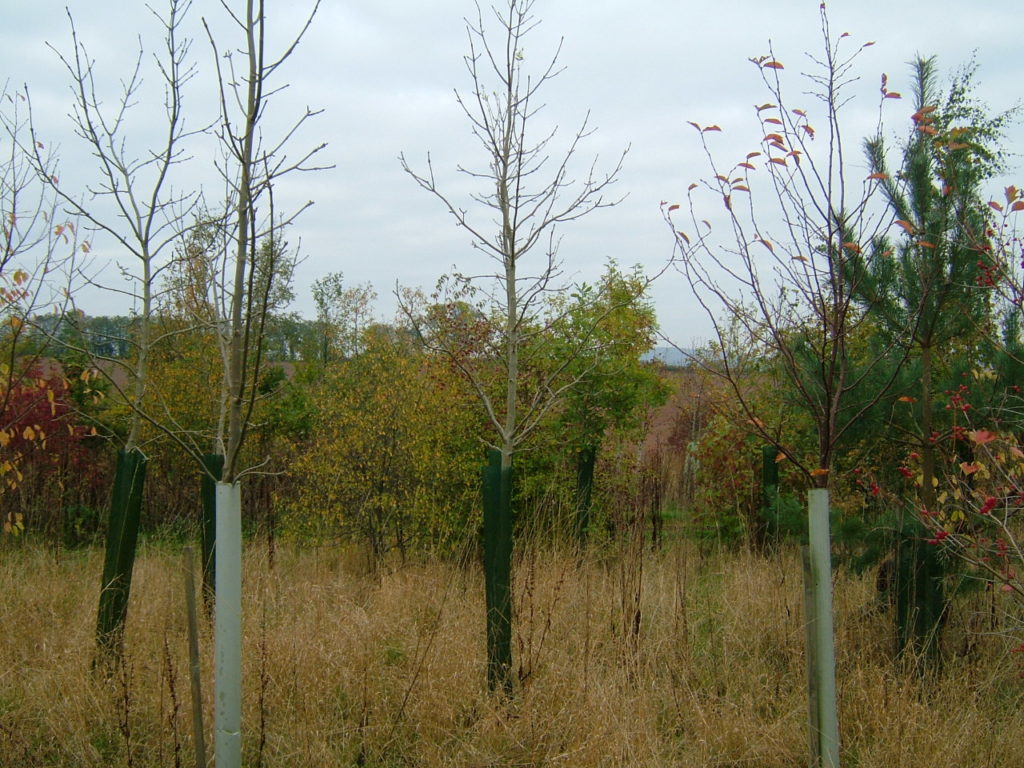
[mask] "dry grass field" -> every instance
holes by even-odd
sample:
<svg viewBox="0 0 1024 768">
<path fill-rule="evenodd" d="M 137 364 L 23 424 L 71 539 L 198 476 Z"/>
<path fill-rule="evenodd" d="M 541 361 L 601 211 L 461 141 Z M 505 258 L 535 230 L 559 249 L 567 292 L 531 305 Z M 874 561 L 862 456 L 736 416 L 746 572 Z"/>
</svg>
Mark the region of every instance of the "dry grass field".
<svg viewBox="0 0 1024 768">
<path fill-rule="evenodd" d="M 806 766 L 806 711 L 800 569 L 795 549 L 768 558 L 743 552 L 702 556 L 691 545 L 677 541 L 658 554 L 610 554 L 582 564 L 560 553 L 536 552 L 518 562 L 516 665 L 521 681 L 512 702 L 495 701 L 484 688 L 483 593 L 480 567 L 425 562 L 367 575 L 361 556 L 333 549 L 279 549 L 272 568 L 263 549 L 247 551 L 245 569 L 245 763 L 249 766 L 574 766 L 747 766 L 762 768 Z M 0 766 L 193 766 L 182 558 L 179 550 L 145 545 L 136 566 L 123 672 L 108 678 L 90 673 L 101 552 L 55 553 L 41 549 L 8 547 L 0 553 L 0 626 L 4 631 L 0 681 Z M 940 768 L 1024 766 L 1024 683 L 1016 639 L 1001 632 L 1002 608 L 991 592 L 960 599 L 946 630 L 944 670 L 925 682 L 900 672 L 890 657 L 886 614 L 873 608 L 873 580 L 839 571 L 835 579 L 838 673 L 844 765 L 854 768 Z M 205 624 L 201 632 L 208 731 L 211 708 L 211 634 Z"/>
</svg>

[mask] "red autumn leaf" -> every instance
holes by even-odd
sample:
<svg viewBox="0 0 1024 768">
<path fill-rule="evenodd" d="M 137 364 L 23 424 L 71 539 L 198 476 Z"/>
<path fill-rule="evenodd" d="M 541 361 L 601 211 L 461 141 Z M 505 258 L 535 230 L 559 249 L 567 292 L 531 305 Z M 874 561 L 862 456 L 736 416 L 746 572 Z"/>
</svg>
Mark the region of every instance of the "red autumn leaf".
<svg viewBox="0 0 1024 768">
<path fill-rule="evenodd" d="M 968 432 L 968 434 L 972 441 L 980 445 L 985 444 L 997 439 L 997 435 L 989 430 L 979 429 Z"/>
<path fill-rule="evenodd" d="M 742 167 L 751 170 L 755 170 L 756 168 L 754 165 L 748 162 L 740 162 L 737 167 Z"/>
<path fill-rule="evenodd" d="M 753 151 L 755 152 L 751 152 L 746 155 L 746 159 L 749 160 L 755 157 L 761 156 L 761 152 L 757 151 Z"/>
<path fill-rule="evenodd" d="M 668 211 L 671 212 L 676 210 L 680 208 L 680 204 L 673 204 L 668 207 Z"/>
<path fill-rule="evenodd" d="M 780 119 L 773 117 L 763 119 L 763 123 L 768 123 L 778 125 L 784 125 Z"/>
<path fill-rule="evenodd" d="M 976 463 L 961 462 L 959 466 L 964 474 L 969 476 L 975 473 L 980 470 L 980 466 Z"/>
<path fill-rule="evenodd" d="M 884 95 L 885 98 L 901 99 L 901 94 L 898 92 L 886 92 Z"/>
<path fill-rule="evenodd" d="M 715 131 L 720 132 L 723 130 L 717 125 L 712 125 L 704 128 L 702 132 L 708 132 Z"/>
<path fill-rule="evenodd" d="M 1011 207 L 1011 211 L 1014 212 L 1024 210 L 1024 201 L 1015 201 Z"/>
<path fill-rule="evenodd" d="M 762 141 L 774 142 L 779 143 L 783 142 L 783 137 L 776 133 L 767 133 Z"/>
<path fill-rule="evenodd" d="M 800 127 L 812 138 L 814 138 L 815 132 L 813 128 L 810 125 L 804 124 Z"/>
<path fill-rule="evenodd" d="M 917 131 L 931 135 L 937 135 L 938 131 L 933 127 L 929 125 L 922 124 L 917 126 Z"/>
<path fill-rule="evenodd" d="M 1017 199 L 1018 195 L 1018 189 L 1013 185 L 1011 185 L 1006 188 L 1004 193 L 1007 203 L 1010 203 Z"/>
<path fill-rule="evenodd" d="M 817 477 L 824 476 L 829 474 L 829 470 L 822 468 L 817 468 L 810 471 L 810 475 L 813 477 Z"/>
<path fill-rule="evenodd" d="M 728 183 L 730 181 L 728 177 L 720 174 L 717 174 L 715 177 L 717 180 Z"/>
<path fill-rule="evenodd" d="M 683 232 L 681 231 L 677 231 L 677 235 L 682 239 L 689 245 L 690 244 L 690 240 L 687 235 Z"/>
<path fill-rule="evenodd" d="M 995 201 L 989 201 L 988 206 L 999 212 L 1003 211 L 1002 205 Z"/>
<path fill-rule="evenodd" d="M 784 158 L 770 158 L 770 162 L 784 166 L 788 166 Z"/>
<path fill-rule="evenodd" d="M 688 191 L 692 191 L 693 189 L 697 188 L 698 184 L 696 183 L 691 183 L 688 188 Z"/>
<path fill-rule="evenodd" d="M 774 60 L 766 62 L 762 65 L 765 68 L 779 69 L 783 69 L 784 67 L 780 62 Z"/>
</svg>

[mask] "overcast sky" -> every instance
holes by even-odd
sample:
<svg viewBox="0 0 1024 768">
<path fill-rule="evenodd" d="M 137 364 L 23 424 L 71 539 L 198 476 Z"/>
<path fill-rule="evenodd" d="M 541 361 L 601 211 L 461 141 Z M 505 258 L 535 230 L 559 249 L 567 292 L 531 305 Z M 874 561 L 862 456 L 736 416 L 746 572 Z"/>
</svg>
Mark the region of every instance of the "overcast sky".
<svg viewBox="0 0 1024 768">
<path fill-rule="evenodd" d="M 391 318 L 395 283 L 431 288 L 440 275 L 453 269 L 474 273 L 484 259 L 441 206 L 403 173 L 397 158 L 401 151 L 421 170 L 429 150 L 439 185 L 458 196 L 474 190 L 470 180 L 456 172 L 456 164 L 479 168 L 486 163 L 453 94 L 471 89 L 462 58 L 467 49 L 463 18 L 475 12 L 470 0 L 324 0 L 315 24 L 281 76 L 291 85 L 269 108 L 283 122 L 308 106 L 325 112 L 295 138 L 295 150 L 327 141 L 323 158 L 335 168 L 282 185 L 279 206 L 314 200 L 316 205 L 302 216 L 289 238 L 301 242 L 305 259 L 296 276 L 296 310 L 311 315 L 310 283 L 320 275 L 340 270 L 350 284 L 371 282 L 380 295 L 379 315 Z M 772 49 L 793 78 L 795 95 L 806 86 L 795 76 L 821 46 L 817 0 L 726 0 L 717 4 L 662 0 L 537 0 L 534 10 L 543 23 L 524 44 L 525 64 L 542 65 L 564 36 L 560 62 L 567 69 L 546 88 L 540 125 L 560 125 L 559 138 L 568 139 L 588 112 L 597 132 L 581 146 L 581 158 L 599 157 L 598 167 L 612 167 L 623 148 L 630 147 L 616 191 L 627 198 L 619 205 L 563 227 L 560 254 L 568 280 L 593 280 L 608 258 L 654 271 L 672 255 L 672 236 L 661 218 L 659 202 L 681 200 L 688 184 L 706 173 L 690 120 L 723 126 L 722 146 L 749 146 L 760 137 L 751 106 L 766 100 L 755 68 L 747 59 Z M 829 4 L 833 32 L 848 31 L 855 42 L 876 41 L 858 60 L 862 88 L 846 117 L 847 141 L 856 142 L 877 123 L 879 75 L 888 72 L 890 89 L 909 91 L 907 62 L 918 54 L 937 55 L 944 73 L 977 56 L 979 96 L 994 111 L 1004 111 L 1021 99 L 1020 6 L 1004 0 L 982 0 L 970 6 L 950 0 L 919 2 L 842 1 Z M 70 27 L 63 7 L 68 4 L 111 102 L 141 40 L 147 51 L 159 51 L 159 28 L 136 0 L 7 0 L 0 32 L 0 85 L 31 88 L 37 126 L 59 146 L 64 182 L 85 185 L 92 170 L 87 150 L 70 132 L 68 78 L 51 46 L 70 52 Z M 659 280 L 652 293 L 664 333 L 683 347 L 709 335 L 709 325 L 680 276 L 669 273 Z M 214 0 L 195 0 L 187 30 L 197 37 L 191 54 L 200 71 L 186 92 L 190 124 L 195 128 L 213 119 L 212 56 L 198 19 L 204 13 L 223 31 L 223 12 Z M 160 119 L 162 92 L 154 88 L 142 91 L 131 137 L 141 154 Z M 268 0 L 271 25 L 282 42 L 299 24 L 306 2 Z M 209 178 L 209 157 L 198 143 L 192 165 L 180 170 L 179 185 Z M 904 134 L 911 102 L 886 105 L 885 118 L 895 136 Z M 82 307 L 92 315 L 127 310 L 110 300 L 83 293 Z M 101 261 L 119 257 L 111 245 L 98 240 L 94 245 Z M 1020 147 L 1024 134 L 1016 124 L 1007 146 Z M 1011 177 L 1021 179 L 1021 159 L 1010 157 Z M 149 60 L 144 61 L 148 85 L 158 84 Z"/>
</svg>

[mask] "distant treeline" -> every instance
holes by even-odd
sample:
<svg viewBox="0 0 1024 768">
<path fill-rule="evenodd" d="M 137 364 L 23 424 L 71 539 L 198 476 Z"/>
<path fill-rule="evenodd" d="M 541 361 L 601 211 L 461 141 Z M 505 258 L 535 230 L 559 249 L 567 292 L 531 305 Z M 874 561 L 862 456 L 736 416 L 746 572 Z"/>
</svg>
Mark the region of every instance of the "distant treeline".
<svg viewBox="0 0 1024 768">
<path fill-rule="evenodd" d="M 72 355 L 77 351 L 101 358 L 128 359 L 132 356 L 133 343 L 138 327 L 138 317 L 134 315 L 86 315 L 80 311 L 64 315 L 57 313 L 35 316 L 23 344 L 23 351 L 46 351 L 47 356 L 62 358 Z M 266 360 L 277 362 L 322 361 L 327 350 L 325 325 L 322 321 L 305 318 L 296 313 L 278 313 L 268 317 L 265 328 L 263 353 Z M 169 315 L 163 318 L 163 324 L 169 329 L 185 329 L 180 317 Z"/>
</svg>

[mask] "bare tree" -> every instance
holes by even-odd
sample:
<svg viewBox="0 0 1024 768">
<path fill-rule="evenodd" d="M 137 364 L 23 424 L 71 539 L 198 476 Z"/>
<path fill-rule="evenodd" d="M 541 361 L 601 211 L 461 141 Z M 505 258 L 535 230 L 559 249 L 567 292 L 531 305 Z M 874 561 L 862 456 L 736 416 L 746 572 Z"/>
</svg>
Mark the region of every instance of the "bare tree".
<svg viewBox="0 0 1024 768">
<path fill-rule="evenodd" d="M 227 394 L 226 417 L 216 441 L 225 458 L 216 493 L 216 585 L 215 760 L 218 768 L 236 768 L 241 765 L 241 496 L 238 480 L 246 471 L 240 464 L 240 452 L 249 427 L 255 400 L 264 328 L 273 290 L 274 261 L 283 251 L 283 231 L 311 202 L 284 216 L 276 214 L 273 185 L 286 174 L 321 169 L 312 160 L 326 145 L 320 144 L 294 158 L 286 152 L 290 139 L 317 113 L 308 109 L 274 140 L 264 143 L 270 127 L 264 125 L 271 97 L 286 85 L 274 85 L 279 68 L 289 59 L 310 27 L 320 3 L 316 0 L 300 29 L 275 59 L 267 55 L 267 18 L 264 0 L 245 0 L 243 12 L 234 11 L 226 1 L 221 3 L 242 42 L 237 49 L 222 50 L 204 18 L 219 75 L 221 114 L 216 131 L 224 154 L 219 168 L 228 193 L 219 270 L 225 279 L 218 287 L 219 302 L 224 309 L 219 330 L 224 367 L 223 392 Z M 269 240 L 268 259 L 261 267 L 259 243 Z"/>
<path fill-rule="evenodd" d="M 499 454 L 500 498 L 495 525 L 501 539 L 488 557 L 488 677 L 491 687 L 511 691 L 511 604 L 509 598 L 511 545 L 510 473 L 513 455 L 570 383 L 566 363 L 544 367 L 546 298 L 563 288 L 557 253 L 559 243 L 558 226 L 619 202 L 605 197 L 619 173 L 625 153 L 605 172 L 599 172 L 597 159 L 582 165 L 582 177 L 576 178 L 579 147 L 592 132 L 587 117 L 561 150 L 555 150 L 556 129 L 537 134 L 541 89 L 561 72 L 558 62 L 561 45 L 534 70 L 530 69 L 524 41 L 537 27 L 532 0 L 509 0 L 485 13 L 478 4 L 475 19 L 466 20 L 469 53 L 463 58 L 472 86 L 468 96 L 456 91 L 457 100 L 486 159 L 479 169 L 460 165 L 458 171 L 481 183 L 482 190 L 470 196 L 470 209 L 440 188 L 428 154 L 426 173 L 415 172 L 402 154 L 401 166 L 423 188 L 439 199 L 458 225 L 471 234 L 473 247 L 487 255 L 495 271 L 447 277 L 438 285 L 441 303 L 450 307 L 467 306 L 468 312 L 456 309 L 456 323 L 473 325 L 470 335 L 435 335 L 436 346 L 456 363 L 474 387 L 497 435 L 492 448 Z M 466 343 L 484 345 L 487 360 L 500 360 L 500 376 L 492 380 L 493 365 L 468 352 Z M 584 337 L 579 342 L 583 348 L 591 341 Z"/>
<path fill-rule="evenodd" d="M 754 430 L 802 471 L 812 489 L 809 502 L 813 577 L 816 587 L 817 706 L 812 708 L 812 734 L 820 737 L 818 758 L 824 766 L 839 766 L 832 629 L 830 541 L 827 488 L 836 448 L 848 427 L 882 395 L 877 391 L 865 398 L 856 394 L 870 373 L 892 350 L 855 365 L 847 344 L 863 317 L 854 304 L 851 263 L 893 221 L 890 214 L 870 204 L 879 179 L 852 169 L 841 129 L 841 112 L 856 77 L 852 69 L 859 52 L 871 43 L 849 50 L 845 34 L 833 35 L 822 3 L 823 56 L 810 56 L 814 68 L 806 75 L 821 112 L 821 123 L 814 123 L 813 108 L 801 109 L 788 102 L 783 86 L 784 65 L 771 54 L 752 59 L 773 101 L 755 107 L 763 137 L 758 148 L 728 167 L 718 162 L 708 139 L 722 128 L 696 125 L 712 176 L 689 187 L 689 206 L 671 205 L 665 211 L 679 247 L 678 267 L 715 328 L 718 358 L 706 367 L 725 380 Z M 765 383 L 751 369 L 767 356 L 776 363 L 816 427 L 817 448 L 810 459 L 782 438 L 780 415 L 757 411 L 755 394 Z M 716 201 L 725 220 L 726 235 L 720 239 L 700 213 L 705 195 Z M 675 221 L 679 209 L 689 212 L 687 225 Z M 735 330 L 742 330 L 742 344 L 735 344 Z M 887 91 L 883 80 L 882 97 L 899 97 Z"/>
<path fill-rule="evenodd" d="M 120 267 L 131 283 L 128 288 L 101 286 L 106 290 L 130 296 L 138 305 L 137 334 L 130 340 L 134 353 L 128 361 L 109 359 L 101 369 L 130 406 L 129 427 L 118 462 L 108 528 L 107 547 L 96 635 L 101 653 L 119 656 L 128 602 L 145 471 L 142 424 L 150 419 L 145 410 L 149 359 L 155 344 L 152 320 L 157 294 L 157 278 L 170 261 L 170 254 L 198 197 L 198 192 L 174 190 L 171 179 L 174 168 L 187 159 L 184 143 L 197 132 L 185 128 L 183 90 L 195 72 L 189 61 L 190 42 L 181 32 L 190 4 L 189 0 L 170 0 L 163 15 L 150 9 L 164 32 L 164 52 L 152 61 L 163 89 L 165 119 L 162 138 L 143 148 L 129 138 L 131 113 L 142 97 L 144 52 L 140 44 L 134 67 L 122 82 L 121 93 L 109 107 L 104 103 L 94 61 L 79 36 L 70 12 L 72 52 L 64 54 L 54 49 L 68 73 L 73 101 L 70 115 L 76 135 L 82 140 L 95 164 L 95 180 L 83 194 L 61 181 L 46 150 L 41 128 L 34 122 L 29 98 L 29 141 L 19 143 L 19 149 L 35 171 L 36 176 L 67 214 L 87 229 L 112 239 L 131 259 Z M 123 389 L 112 374 L 112 366 L 124 367 L 129 384 Z M 79 283 L 93 283 L 93 275 L 80 268 L 75 275 Z"/>
</svg>

